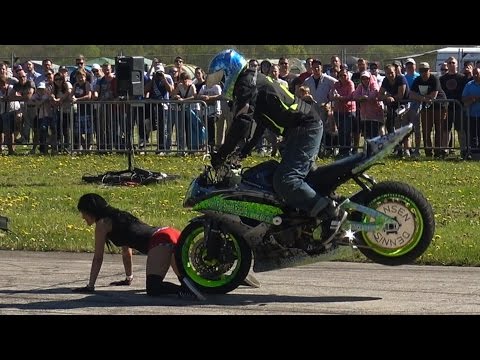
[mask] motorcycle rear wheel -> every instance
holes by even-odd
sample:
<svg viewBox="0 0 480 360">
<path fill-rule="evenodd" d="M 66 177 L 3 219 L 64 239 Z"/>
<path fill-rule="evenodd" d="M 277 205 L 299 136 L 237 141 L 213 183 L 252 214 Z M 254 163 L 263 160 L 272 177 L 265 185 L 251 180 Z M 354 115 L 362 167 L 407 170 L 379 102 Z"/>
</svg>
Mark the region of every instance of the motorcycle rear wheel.
<svg viewBox="0 0 480 360">
<path fill-rule="evenodd" d="M 216 294 L 225 294 L 237 288 L 249 273 L 252 260 L 252 254 L 251 250 L 244 239 L 239 235 L 227 233 L 221 233 L 226 242 L 222 249 L 225 260 L 210 260 L 206 259 L 207 252 L 204 234 L 204 222 L 199 218 L 187 225 L 181 234 L 176 247 L 175 256 L 177 266 L 182 276 L 185 276 L 195 283 L 199 290 L 205 293 Z"/>
<path fill-rule="evenodd" d="M 391 181 L 380 183 L 374 186 L 371 192 L 364 193 L 363 204 L 397 219 L 397 226 L 380 231 L 370 232 L 361 232 L 356 235 L 360 250 L 366 257 L 375 262 L 386 265 L 399 265 L 412 263 L 425 252 L 432 240 L 435 230 L 435 223 L 433 209 L 424 196 L 416 189 L 405 183 Z M 367 214 L 357 214 L 361 222 L 368 223 L 374 221 Z"/>
</svg>

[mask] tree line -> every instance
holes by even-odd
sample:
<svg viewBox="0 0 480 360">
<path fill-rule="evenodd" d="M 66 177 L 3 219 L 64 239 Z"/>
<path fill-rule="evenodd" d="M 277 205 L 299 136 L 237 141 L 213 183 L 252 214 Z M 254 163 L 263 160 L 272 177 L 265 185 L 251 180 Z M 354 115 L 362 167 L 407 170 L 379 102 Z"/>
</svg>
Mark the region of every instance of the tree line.
<svg viewBox="0 0 480 360">
<path fill-rule="evenodd" d="M 40 60 L 48 57 L 57 64 L 68 65 L 74 65 L 76 56 L 81 53 L 87 58 L 105 57 L 114 58 L 119 55 L 132 56 L 143 56 L 151 59 L 155 57 L 159 58 L 166 64 L 171 64 L 175 56 L 180 55 L 189 63 L 203 67 L 207 66 L 212 56 L 220 50 L 233 47 L 249 58 L 278 58 L 282 56 L 294 57 L 302 59 L 308 56 L 318 57 L 324 62 L 329 62 L 331 55 L 338 55 L 342 58 L 349 56 L 361 57 L 382 63 L 383 59 L 390 59 L 394 57 L 433 50 L 449 45 L 2 45 L 0 53 L 0 58 L 4 61 L 24 62 L 29 59 Z"/>
</svg>

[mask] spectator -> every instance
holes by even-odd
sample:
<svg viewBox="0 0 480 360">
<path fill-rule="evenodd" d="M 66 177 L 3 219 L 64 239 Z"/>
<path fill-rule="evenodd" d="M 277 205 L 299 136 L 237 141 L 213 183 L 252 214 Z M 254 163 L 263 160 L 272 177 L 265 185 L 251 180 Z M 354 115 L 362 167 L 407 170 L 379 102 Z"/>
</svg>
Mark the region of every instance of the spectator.
<svg viewBox="0 0 480 360">
<path fill-rule="evenodd" d="M 93 144 L 93 140 L 92 133 L 93 135 L 92 117 L 91 119 L 92 111 L 92 104 L 86 104 L 82 102 L 91 101 L 91 85 L 86 79 L 86 73 L 83 69 L 79 69 L 76 74 L 77 79 L 73 89 L 72 101 L 76 109 L 73 128 L 74 144 L 74 149 L 80 149 L 80 145 L 83 150 L 91 149 Z"/>
<path fill-rule="evenodd" d="M 415 140 L 414 149 L 410 153 L 411 156 L 416 157 L 420 156 L 421 135 L 421 131 L 419 111 L 419 103 L 415 101 L 411 101 L 406 117 L 408 123 L 412 123 L 414 126 L 414 142 Z M 416 71 L 416 61 L 412 58 L 408 58 L 405 62 L 405 77 L 409 89 L 411 89 L 414 79 L 421 75 Z M 404 143 L 405 147 L 408 147 L 408 139 L 406 139 Z"/>
<path fill-rule="evenodd" d="M 86 80 L 90 83 L 92 83 L 92 79 L 93 75 L 90 71 L 85 68 L 85 57 L 81 54 L 79 54 L 76 58 L 76 63 L 77 67 L 70 75 L 70 80 L 69 82 L 73 85 L 75 84 L 76 80 L 76 73 L 78 69 L 84 69 L 86 72 L 87 76 Z"/>
<path fill-rule="evenodd" d="M 257 71 L 259 66 L 258 61 L 255 59 L 250 59 L 248 65 L 248 67 L 252 70 Z"/>
<path fill-rule="evenodd" d="M 402 64 L 399 60 L 394 60 L 392 64 L 394 67 L 397 76 L 398 75 L 403 75 L 403 71 Z"/>
<path fill-rule="evenodd" d="M 295 91 L 295 87 L 294 80 L 299 76 L 290 72 L 290 64 L 288 58 L 284 57 L 280 57 L 278 62 L 279 68 L 279 78 L 287 82 L 289 91 L 293 94 Z"/>
<path fill-rule="evenodd" d="M 452 56 L 447 59 L 447 64 L 448 72 L 440 76 L 439 80 L 442 89 L 445 93 L 447 99 L 454 100 L 448 103 L 447 119 L 448 123 L 447 130 L 449 133 L 449 142 L 448 146 L 452 148 L 454 144 L 453 140 L 454 136 L 454 129 L 457 133 L 462 157 L 466 155 L 466 143 L 465 126 L 463 121 L 463 114 L 462 93 L 467 81 L 465 75 L 458 72 L 457 69 L 457 59 Z"/>
<path fill-rule="evenodd" d="M 58 151 L 65 152 L 69 152 L 71 144 L 70 131 L 70 127 L 72 123 L 71 114 L 71 96 L 73 88 L 71 84 L 67 82 L 65 76 L 64 76 L 58 72 L 54 76 L 54 85 L 52 93 L 52 102 L 55 112 L 57 127 L 57 139 L 60 149 L 55 145 L 52 150 L 52 154 Z"/>
<path fill-rule="evenodd" d="M 466 76 L 466 81 L 469 82 L 467 81 L 473 80 L 473 73 L 474 63 L 471 61 L 465 61 L 464 64 L 463 74 Z"/>
<path fill-rule="evenodd" d="M 21 111 L 16 114 L 15 126 L 20 134 L 20 137 L 15 141 L 18 143 L 25 144 L 30 143 L 30 134 L 34 119 L 34 113 L 33 108 L 26 108 L 35 90 L 35 84 L 31 81 L 27 80 L 25 71 L 21 68 L 17 72 L 18 81 L 13 87 L 14 96 L 10 96 L 11 100 L 19 101 L 21 106 Z"/>
<path fill-rule="evenodd" d="M 334 85 L 338 80 L 322 72 L 322 62 L 318 59 L 314 59 L 312 62 L 313 75 L 306 79 L 303 84 L 309 88 L 314 99 L 317 110 L 324 125 L 325 125 L 328 119 L 328 113 L 327 106 L 331 99 L 330 95 L 334 88 Z M 322 142 L 323 146 L 333 146 L 333 137 L 325 131 L 323 134 Z M 331 154 L 332 150 L 326 151 L 326 155 Z"/>
<path fill-rule="evenodd" d="M 8 155 L 12 155 L 15 154 L 14 129 L 16 116 L 20 109 L 20 105 L 19 101 L 8 101 L 14 94 L 13 85 L 10 84 L 5 70 L 5 74 L 0 74 L 0 96 L 2 97 L 1 102 L 2 108 L 0 112 L 0 127 L 1 143 L 6 145 L 8 150 Z"/>
<path fill-rule="evenodd" d="M 410 94 L 410 98 L 422 103 L 422 109 L 420 115 L 422 130 L 423 140 L 425 148 L 425 155 L 431 158 L 434 151 L 436 157 L 446 157 L 445 149 L 448 144 L 448 130 L 446 118 L 447 113 L 444 104 L 433 100 L 440 99 L 446 99 L 445 94 L 441 87 L 439 78 L 430 73 L 430 65 L 426 62 L 421 62 L 419 65 L 420 76 L 414 80 Z M 434 126 L 435 129 L 434 138 L 434 149 L 432 145 L 431 133 Z"/>
<path fill-rule="evenodd" d="M 150 68 L 147 69 L 147 77 L 148 75 L 149 79 L 152 79 L 154 75 L 157 68 L 157 66 L 161 65 L 164 66 L 159 58 L 154 58 L 152 61 Z M 149 65 L 144 64 L 147 66 Z"/>
<path fill-rule="evenodd" d="M 265 75 L 267 76 L 270 72 L 270 69 L 272 65 L 270 61 L 266 60 L 263 60 L 260 64 L 260 72 Z"/>
<path fill-rule="evenodd" d="M 472 149 L 471 152 L 476 153 L 480 153 L 480 81 L 480 69 L 476 67 L 472 69 L 473 81 L 468 82 L 465 86 L 462 95 L 462 100 L 466 108 L 467 108 L 468 120 L 470 124 L 469 129 L 468 145 Z M 467 159 L 471 159 L 471 155 L 467 154 L 465 158 Z"/>
<path fill-rule="evenodd" d="M 385 77 L 378 72 L 378 64 L 375 62 L 371 62 L 369 65 L 370 73 L 376 77 L 377 85 L 378 83 L 378 88 L 380 88 Z"/>
<path fill-rule="evenodd" d="M 158 141 L 157 142 L 158 151 L 161 152 L 166 150 L 170 150 L 172 138 L 171 137 L 172 121 L 170 116 L 165 116 L 165 114 L 168 110 L 168 104 L 165 103 L 161 104 L 148 104 L 145 113 L 145 120 L 150 119 L 150 122 L 140 119 L 139 126 L 140 148 L 144 148 L 149 143 L 150 131 L 157 130 Z M 173 80 L 169 74 L 165 74 L 165 70 L 162 64 L 160 65 L 155 72 L 153 79 L 146 84 L 145 88 L 145 92 L 149 99 L 162 100 L 169 100 L 174 87 Z M 165 118 L 167 118 L 167 123 L 165 123 Z"/>
<path fill-rule="evenodd" d="M 365 139 L 369 139 L 384 134 L 384 113 L 382 103 L 378 99 L 379 95 L 377 82 L 374 76 L 367 71 L 363 71 L 360 76 L 361 83 L 357 87 L 352 97 L 359 103 L 360 109 L 361 128 Z"/>
<path fill-rule="evenodd" d="M 355 121 L 356 104 L 352 96 L 355 89 L 353 81 L 349 79 L 347 68 L 342 68 L 339 72 L 339 81 L 334 84 L 333 106 L 333 114 L 338 130 L 339 157 L 345 157 L 350 155 L 352 144 L 352 126 Z"/>
<path fill-rule="evenodd" d="M 64 77 L 66 82 L 71 84 L 73 89 L 73 84 L 70 83 L 70 77 L 68 72 L 68 68 L 64 65 L 61 65 L 58 70 L 59 73 Z M 85 69 L 84 72 L 86 73 Z M 77 71 L 78 73 L 78 70 Z"/>
<path fill-rule="evenodd" d="M 213 151 L 215 144 L 215 125 L 218 119 L 221 114 L 221 104 L 219 100 L 222 90 L 219 84 L 215 84 L 209 87 L 205 83 L 199 91 L 196 97 L 199 100 L 201 100 L 207 103 L 207 122 L 208 144 Z"/>
<path fill-rule="evenodd" d="M 92 66 L 92 73 L 93 75 L 92 80 L 90 83 L 92 91 L 92 98 L 96 98 L 95 93 L 94 95 L 94 90 L 96 86 L 97 82 L 103 75 L 103 73 L 101 68 L 99 64 L 94 63 Z"/>
<path fill-rule="evenodd" d="M 440 69 L 440 75 L 443 75 L 447 73 L 448 71 L 448 66 L 446 62 L 445 62 L 441 64 Z"/>
<path fill-rule="evenodd" d="M 385 68 L 385 78 L 383 81 L 379 91 L 379 99 L 385 102 L 387 108 L 386 127 L 387 132 L 390 133 L 394 131 L 395 127 L 395 112 L 398 108 L 401 101 L 408 98 L 408 85 L 404 76 L 398 73 L 396 65 L 387 65 Z"/>
<path fill-rule="evenodd" d="M 35 71 L 34 65 L 32 61 L 30 60 L 29 60 L 24 63 L 24 69 L 27 76 L 27 80 L 32 81 L 36 84 L 34 85 L 37 86 L 39 82 L 37 79 L 41 76 L 41 74 Z"/>
<path fill-rule="evenodd" d="M 203 85 L 205 85 L 205 74 L 204 70 L 200 67 L 196 67 L 195 70 L 195 77 L 192 82 L 193 86 L 194 84 L 197 92 L 198 93 L 199 92 Z"/>
<path fill-rule="evenodd" d="M 29 154 L 34 154 L 37 146 L 39 146 L 39 150 L 41 154 L 48 154 L 48 144 L 47 144 L 49 129 L 53 137 L 56 137 L 56 124 L 54 120 L 52 107 L 50 102 L 51 94 L 46 88 L 46 83 L 39 83 L 31 99 L 35 106 L 38 114 L 34 121 L 33 132 L 33 146 Z"/>
<path fill-rule="evenodd" d="M 306 71 L 300 74 L 294 81 L 295 90 L 295 94 L 299 94 L 297 92 L 300 86 L 302 86 L 305 80 L 313 74 L 312 65 L 313 58 L 312 57 L 308 57 L 305 61 L 305 65 Z"/>
<path fill-rule="evenodd" d="M 113 124 L 113 120 L 115 117 L 115 109 L 105 104 L 100 104 L 96 130 L 96 141 L 99 150 L 112 150 L 114 144 L 118 142 L 119 133 L 118 132 L 118 127 Z M 104 75 L 101 79 L 98 79 L 94 90 L 98 95 L 98 100 L 107 101 L 111 101 L 117 98 L 117 82 L 115 76 L 112 72 L 111 65 L 107 62 L 102 65 L 102 71 Z"/>
</svg>

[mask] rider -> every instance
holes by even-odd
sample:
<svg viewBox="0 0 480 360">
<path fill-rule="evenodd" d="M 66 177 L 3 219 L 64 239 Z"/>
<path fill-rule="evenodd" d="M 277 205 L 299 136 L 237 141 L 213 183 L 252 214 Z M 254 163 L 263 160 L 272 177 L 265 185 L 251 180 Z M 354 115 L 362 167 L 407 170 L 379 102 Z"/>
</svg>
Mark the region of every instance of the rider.
<svg viewBox="0 0 480 360">
<path fill-rule="evenodd" d="M 330 241 L 338 231 L 347 214 L 332 200 L 319 194 L 306 183 L 305 179 L 315 161 L 315 157 L 318 153 L 323 132 L 323 126 L 313 107 L 298 98 L 270 78 L 248 67 L 246 59 L 232 48 L 219 52 L 212 60 L 208 70 L 207 83 L 217 83 L 223 80 L 224 84 L 222 93 L 225 98 L 233 101 L 233 122 L 222 146 L 212 156 L 211 163 L 214 168 L 220 167 L 241 141 L 249 137 L 253 123 L 256 122 L 257 127 L 253 136 L 240 153 L 246 157 L 266 127 L 285 138 L 281 161 L 275 172 L 273 182 L 274 189 L 279 196 L 283 197 L 287 204 L 302 211 L 306 216 L 323 218 L 322 227 L 326 233 L 325 240 Z"/>
</svg>

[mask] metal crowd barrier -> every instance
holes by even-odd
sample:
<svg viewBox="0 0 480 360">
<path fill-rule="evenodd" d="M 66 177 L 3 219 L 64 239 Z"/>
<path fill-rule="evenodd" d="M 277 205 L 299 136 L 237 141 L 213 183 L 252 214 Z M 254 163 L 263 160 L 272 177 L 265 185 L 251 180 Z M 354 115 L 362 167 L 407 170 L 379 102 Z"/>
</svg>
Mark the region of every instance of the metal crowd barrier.
<svg viewBox="0 0 480 360">
<path fill-rule="evenodd" d="M 442 157 L 455 153 L 460 156 L 464 157 L 472 153 L 480 153 L 480 123 L 478 118 L 469 116 L 469 108 L 465 109 L 462 103 L 457 100 L 451 99 L 442 100 L 437 99 L 427 108 L 412 100 L 400 100 L 400 111 L 396 111 L 386 105 L 384 109 L 384 123 L 379 126 L 369 129 L 372 136 L 381 135 L 410 123 L 414 123 L 414 131 L 406 143 L 400 147 L 410 152 L 422 150 L 425 156 L 429 157 L 433 156 Z M 334 112 L 334 127 L 331 121 L 325 121 L 323 145 L 323 155 L 347 155 L 361 148 L 365 139 L 365 132 L 364 122 L 360 117 L 360 108 L 358 102 L 354 114 Z M 363 137 L 358 141 L 360 131 Z"/>
<path fill-rule="evenodd" d="M 76 102 L 67 108 L 51 109 L 52 118 L 46 121 L 39 118 L 38 107 L 34 107 L 35 111 L 27 116 L 25 109 L 23 116 L 23 129 L 17 129 L 17 133 L 21 133 L 26 140 L 22 145 L 31 145 L 34 151 L 36 147 L 43 149 L 47 148 L 51 153 L 64 152 L 87 153 L 91 152 L 104 153 L 117 152 L 121 153 L 134 149 L 146 152 L 183 154 L 190 153 L 202 153 L 208 151 L 207 105 L 204 101 L 190 100 L 147 100 L 86 101 Z M 11 127 L 11 120 L 3 120 L 11 117 L 11 113 L 7 111 L 2 117 L 2 123 L 6 124 L 5 129 L 9 134 L 15 131 Z M 3 125 L 0 129 L 5 130 Z M 27 127 L 27 132 L 23 131 Z"/>
<path fill-rule="evenodd" d="M 9 102 L 0 99 L 0 140 L 3 150 L 9 150 L 9 143 L 13 133 L 15 137 L 22 135 L 27 140 L 22 144 L 31 146 L 31 152 L 39 151 L 44 152 L 94 153 L 127 152 L 131 148 L 148 153 L 182 154 L 191 153 L 203 153 L 208 151 L 207 103 L 196 100 L 149 100 L 84 101 L 73 104 L 67 108 L 51 109 L 51 119 L 39 119 L 38 105 L 28 103 L 12 108 Z M 469 110 L 456 100 L 435 100 L 429 109 L 420 108 L 415 101 L 404 100 L 399 103 L 406 109 L 400 114 L 385 106 L 385 126 L 372 129 L 371 134 L 375 135 L 375 131 L 382 133 L 398 128 L 410 122 L 414 124 L 414 132 L 410 137 L 409 150 L 422 150 L 425 156 L 434 156 L 443 157 L 453 152 L 463 157 L 480 152 L 480 123 L 478 117 L 470 117 Z M 357 103 L 357 111 L 349 116 L 335 112 L 333 129 L 331 122 L 324 129 L 324 137 L 322 141 L 323 155 L 346 155 L 355 151 L 362 147 L 365 136 L 365 129 L 360 118 L 360 108 Z M 215 144 L 223 143 L 224 133 L 232 119 L 222 116 L 215 126 L 220 129 L 220 133 L 215 134 Z M 223 113 L 227 114 L 228 107 L 222 105 Z M 362 131 L 362 137 L 359 142 L 358 130 Z"/>
</svg>

